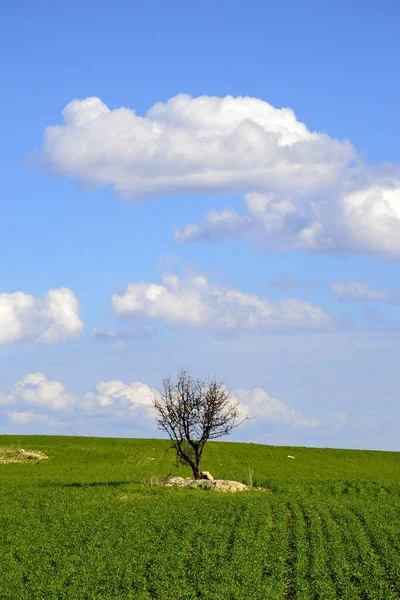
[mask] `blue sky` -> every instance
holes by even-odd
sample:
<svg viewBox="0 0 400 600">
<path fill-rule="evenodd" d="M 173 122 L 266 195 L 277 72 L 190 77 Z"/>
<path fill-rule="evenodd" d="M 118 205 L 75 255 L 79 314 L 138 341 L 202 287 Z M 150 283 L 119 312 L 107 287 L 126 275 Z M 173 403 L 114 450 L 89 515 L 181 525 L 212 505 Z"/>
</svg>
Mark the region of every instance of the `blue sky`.
<svg viewBox="0 0 400 600">
<path fill-rule="evenodd" d="M 199 375 L 217 373 L 255 420 L 235 432 L 236 439 L 282 444 L 399 449 L 400 412 L 398 400 L 400 211 L 399 84 L 397 72 L 400 44 L 397 27 L 400 10 L 397 2 L 282 2 L 274 5 L 256 0 L 245 2 L 90 2 L 81 3 L 19 2 L 0 8 L 3 94 L 0 99 L 2 140 L 2 217 L 0 221 L 0 426 L 3 433 L 62 433 L 100 435 L 156 435 L 147 401 L 163 376 L 184 366 Z"/>
</svg>

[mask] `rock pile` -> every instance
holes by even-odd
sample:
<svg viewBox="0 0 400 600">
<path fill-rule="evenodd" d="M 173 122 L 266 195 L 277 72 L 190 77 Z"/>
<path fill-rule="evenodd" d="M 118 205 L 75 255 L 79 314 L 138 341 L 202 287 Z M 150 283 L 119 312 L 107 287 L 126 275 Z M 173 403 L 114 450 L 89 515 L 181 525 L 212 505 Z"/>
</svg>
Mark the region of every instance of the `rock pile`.
<svg viewBox="0 0 400 600">
<path fill-rule="evenodd" d="M 215 480 L 207 471 L 206 473 L 212 478 L 197 479 L 178 477 L 173 477 L 165 481 L 163 485 L 170 487 L 181 487 L 194 488 L 209 489 L 220 492 L 228 492 L 232 493 L 240 491 L 245 491 L 249 489 L 245 484 L 236 481 L 228 480 Z"/>
</svg>

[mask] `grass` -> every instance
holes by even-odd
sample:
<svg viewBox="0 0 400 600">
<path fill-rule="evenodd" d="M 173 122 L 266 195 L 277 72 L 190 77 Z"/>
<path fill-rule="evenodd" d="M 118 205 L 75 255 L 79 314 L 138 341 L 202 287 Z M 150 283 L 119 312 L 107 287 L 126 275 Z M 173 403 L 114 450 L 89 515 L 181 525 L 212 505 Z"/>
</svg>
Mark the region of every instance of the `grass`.
<svg viewBox="0 0 400 600">
<path fill-rule="evenodd" d="M 164 440 L 134 440 L 66 437 L 0 436 L 0 563 L 0 600 L 83 600 L 212 599 L 249 600 L 253 599 L 290 600 L 338 599 L 389 600 L 400 598 L 400 453 L 260 446 L 255 444 L 211 443 L 206 447 L 203 466 L 216 477 L 233 479 L 265 488 L 269 491 L 252 491 L 232 495 L 206 491 L 159 487 L 156 483 L 170 472 L 187 476 L 190 472 L 175 467 L 173 454 Z M 45 452 L 49 460 L 1 463 L 4 448 L 21 449 Z"/>
</svg>

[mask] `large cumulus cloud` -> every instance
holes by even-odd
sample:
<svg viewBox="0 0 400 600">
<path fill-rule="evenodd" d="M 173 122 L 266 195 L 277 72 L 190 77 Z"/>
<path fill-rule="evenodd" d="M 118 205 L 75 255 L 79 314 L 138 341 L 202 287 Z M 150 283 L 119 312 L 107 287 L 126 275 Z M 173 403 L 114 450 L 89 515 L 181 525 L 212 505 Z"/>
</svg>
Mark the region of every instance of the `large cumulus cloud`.
<svg viewBox="0 0 400 600">
<path fill-rule="evenodd" d="M 128 108 L 110 109 L 98 98 L 93 97 L 82 100 L 74 100 L 63 109 L 64 125 L 47 127 L 44 134 L 43 151 L 44 159 L 57 173 L 78 178 L 94 186 L 112 184 L 121 197 L 130 200 L 140 200 L 146 197 L 175 193 L 222 192 L 272 189 L 311 192 L 323 188 L 335 181 L 343 168 L 357 156 L 349 141 L 340 142 L 322 134 L 310 132 L 304 124 L 299 122 L 290 108 L 277 109 L 266 102 L 255 98 L 229 96 L 224 98 L 203 96 L 196 99 L 181 93 L 166 103 L 156 103 L 143 118 Z"/>
<path fill-rule="evenodd" d="M 163 103 L 155 103 L 143 117 L 128 108 L 111 109 L 97 97 L 71 101 L 63 110 L 64 124 L 45 128 L 41 158 L 58 174 L 75 178 L 91 186 L 111 185 L 122 199 L 136 201 L 149 197 L 180 194 L 243 193 L 246 199 L 245 212 L 239 215 L 230 209 L 210 212 L 201 223 L 193 223 L 174 233 L 176 242 L 217 239 L 228 236 L 249 235 L 270 250 L 299 250 L 315 252 L 370 253 L 378 255 L 400 255 L 400 171 L 398 166 L 366 166 L 348 140 L 336 140 L 325 134 L 311 131 L 296 116 L 290 108 L 276 108 L 264 100 L 247 97 L 218 97 L 204 96 L 193 98 L 186 94 L 180 94 Z"/>
</svg>

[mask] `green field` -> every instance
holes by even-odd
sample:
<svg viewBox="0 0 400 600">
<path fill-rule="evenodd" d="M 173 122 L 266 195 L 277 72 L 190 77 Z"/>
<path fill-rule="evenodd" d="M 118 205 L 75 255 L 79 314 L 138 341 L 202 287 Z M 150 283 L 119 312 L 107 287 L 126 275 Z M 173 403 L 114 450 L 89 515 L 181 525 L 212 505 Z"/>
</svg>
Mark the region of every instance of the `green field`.
<svg viewBox="0 0 400 600">
<path fill-rule="evenodd" d="M 155 485 L 157 477 L 189 472 L 176 468 L 167 441 L 61 437 L 0 436 L 0 448 L 11 447 L 45 451 L 50 459 L 16 464 L 0 464 L 0 600 L 69 599 L 145 600 L 155 598 L 166 600 L 185 599 L 277 600 L 352 599 L 388 600 L 400 598 L 400 453 L 278 447 L 230 443 L 211 443 L 206 447 L 203 466 L 216 477 L 234 479 L 267 489 L 228 495 L 206 490 L 165 488 Z"/>
</svg>

